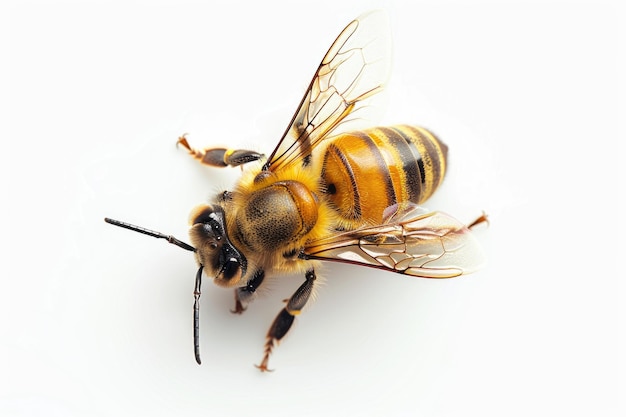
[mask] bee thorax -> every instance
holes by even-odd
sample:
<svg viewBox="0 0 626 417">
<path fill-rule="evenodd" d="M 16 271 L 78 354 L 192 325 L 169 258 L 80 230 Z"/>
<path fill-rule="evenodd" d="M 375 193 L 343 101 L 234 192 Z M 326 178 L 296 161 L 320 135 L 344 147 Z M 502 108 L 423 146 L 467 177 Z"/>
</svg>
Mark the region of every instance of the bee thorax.
<svg viewBox="0 0 626 417">
<path fill-rule="evenodd" d="M 276 250 L 287 245 L 292 245 L 305 236 L 316 224 L 318 217 L 318 205 L 311 191 L 300 182 L 290 180 L 276 182 L 252 193 L 242 210 L 238 213 L 236 222 L 239 234 L 244 242 L 250 249 L 263 251 Z"/>
</svg>

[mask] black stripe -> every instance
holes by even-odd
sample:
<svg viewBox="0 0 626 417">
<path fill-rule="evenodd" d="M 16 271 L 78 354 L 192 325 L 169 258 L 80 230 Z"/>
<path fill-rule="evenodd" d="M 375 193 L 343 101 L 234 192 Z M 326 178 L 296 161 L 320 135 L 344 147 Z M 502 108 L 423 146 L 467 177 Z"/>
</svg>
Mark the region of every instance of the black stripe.
<svg viewBox="0 0 626 417">
<path fill-rule="evenodd" d="M 328 152 L 332 151 L 339 159 L 350 179 L 351 186 L 353 191 L 354 199 L 353 204 L 354 212 L 352 217 L 356 220 L 362 218 L 362 212 L 361 208 L 360 197 L 354 173 L 351 166 L 339 147 L 332 144 L 328 148 Z"/>
<path fill-rule="evenodd" d="M 426 181 L 426 176 L 424 164 L 423 160 L 423 156 L 420 154 L 419 150 L 415 144 L 414 140 L 418 140 L 425 148 L 428 148 L 429 142 L 427 138 L 423 135 L 419 129 L 408 127 L 415 136 L 415 139 L 409 138 L 407 136 L 407 140 L 410 144 L 410 146 L 416 157 L 419 167 L 421 178 L 421 182 L 423 185 Z M 428 154 L 428 149 L 426 151 Z"/>
<path fill-rule="evenodd" d="M 432 192 L 435 191 L 441 178 L 442 172 L 442 164 L 446 163 L 439 158 L 438 145 L 439 142 L 430 131 L 423 129 L 426 133 L 422 133 L 422 131 L 418 129 L 414 129 L 416 133 L 419 137 L 431 162 L 431 167 L 429 174 L 432 180 L 433 186 Z"/>
<path fill-rule="evenodd" d="M 383 177 L 385 181 L 385 193 L 387 198 L 388 206 L 398 203 L 392 180 L 387 163 L 382 155 L 379 148 L 369 135 L 364 132 L 356 132 L 356 135 L 363 140 L 370 150 L 375 159 L 375 166 L 381 169 L 381 177 Z"/>
<path fill-rule="evenodd" d="M 424 183 L 424 168 L 421 156 L 413 141 L 402 131 L 395 127 L 382 129 L 390 140 L 390 142 L 397 150 L 400 157 L 403 163 L 403 169 L 406 175 L 406 184 L 408 189 L 409 201 L 416 203 L 420 201 L 419 200 L 422 189 L 421 183 Z"/>
</svg>

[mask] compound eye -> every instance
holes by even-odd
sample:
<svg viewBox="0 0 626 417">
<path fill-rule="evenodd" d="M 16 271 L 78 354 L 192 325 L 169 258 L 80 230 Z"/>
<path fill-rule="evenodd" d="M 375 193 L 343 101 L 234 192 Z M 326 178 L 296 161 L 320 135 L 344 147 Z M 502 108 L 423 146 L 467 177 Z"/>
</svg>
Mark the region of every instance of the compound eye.
<svg viewBox="0 0 626 417">
<path fill-rule="evenodd" d="M 212 241 L 210 245 L 212 249 L 216 249 L 219 245 L 218 243 L 222 240 L 223 233 L 220 227 L 217 223 L 213 222 L 214 223 L 196 223 L 198 224 L 202 224 L 202 229 L 206 237 Z"/>
</svg>

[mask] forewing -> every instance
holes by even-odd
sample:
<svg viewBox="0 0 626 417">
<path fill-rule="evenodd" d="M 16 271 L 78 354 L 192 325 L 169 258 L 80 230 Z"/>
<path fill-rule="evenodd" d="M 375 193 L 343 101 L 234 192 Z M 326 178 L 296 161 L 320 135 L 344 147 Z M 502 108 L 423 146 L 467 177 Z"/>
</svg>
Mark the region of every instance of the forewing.
<svg viewBox="0 0 626 417">
<path fill-rule="evenodd" d="M 484 262 L 484 256 L 480 245 L 469 229 L 459 221 L 441 212 L 424 213 L 420 208 L 410 213 L 391 217 L 388 223 L 382 225 L 362 228 L 321 239 L 313 242 L 305 248 L 306 258 L 343 262 L 378 268 L 409 275 L 428 278 L 449 278 L 476 271 Z"/>
<path fill-rule="evenodd" d="M 368 106 L 368 99 L 381 90 L 388 77 L 390 62 L 390 40 L 388 23 L 386 14 L 380 10 L 366 14 L 353 21 L 341 32 L 324 57 L 287 129 L 277 146 L 268 159 L 266 168 L 275 171 L 295 162 L 307 159 L 315 147 L 328 136 L 348 129 L 364 116 L 364 111 Z"/>
</svg>

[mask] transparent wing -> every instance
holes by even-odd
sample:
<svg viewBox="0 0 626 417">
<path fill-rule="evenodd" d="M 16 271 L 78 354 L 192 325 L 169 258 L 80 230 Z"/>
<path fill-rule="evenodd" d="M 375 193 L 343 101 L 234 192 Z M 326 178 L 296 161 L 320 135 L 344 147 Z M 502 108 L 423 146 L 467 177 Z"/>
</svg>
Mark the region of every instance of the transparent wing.
<svg viewBox="0 0 626 417">
<path fill-rule="evenodd" d="M 353 21 L 341 32 L 324 57 L 301 102 L 282 138 L 268 159 L 265 169 L 275 171 L 297 161 L 306 162 L 314 147 L 332 133 L 347 129 L 355 122 L 364 117 L 364 111 L 367 107 L 367 99 L 381 90 L 388 77 L 390 64 L 390 32 L 386 14 L 380 10 L 365 14 Z"/>
<path fill-rule="evenodd" d="M 432 278 L 449 278 L 476 271 L 484 262 L 484 256 L 480 245 L 469 229 L 459 221 L 441 212 L 426 212 L 417 206 L 407 211 L 390 217 L 385 224 L 342 233 L 312 242 L 305 249 L 306 258 L 357 264 L 419 277 Z"/>
</svg>

